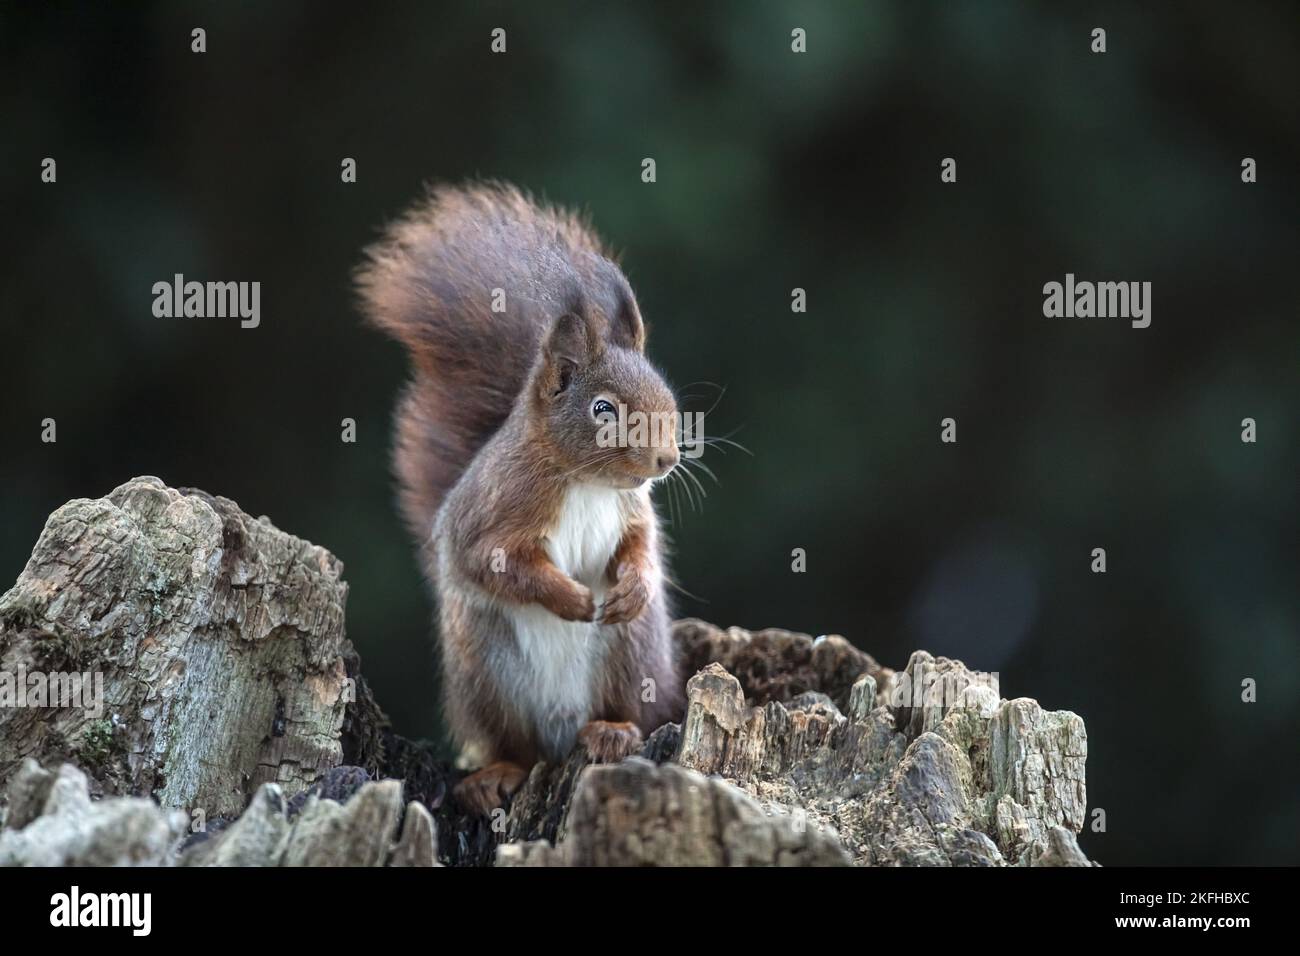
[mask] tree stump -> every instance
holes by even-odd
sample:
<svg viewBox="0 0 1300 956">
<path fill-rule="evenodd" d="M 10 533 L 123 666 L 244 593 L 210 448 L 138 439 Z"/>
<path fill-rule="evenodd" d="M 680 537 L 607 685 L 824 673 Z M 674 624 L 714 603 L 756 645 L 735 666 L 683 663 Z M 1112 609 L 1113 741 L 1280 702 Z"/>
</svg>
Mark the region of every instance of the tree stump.
<svg viewBox="0 0 1300 956">
<path fill-rule="evenodd" d="M 452 865 L 1090 865 L 1075 839 L 1085 817 L 1086 731 L 1074 713 L 1045 711 L 1032 699 L 1003 700 L 990 677 L 918 650 L 899 673 L 881 665 L 841 636 L 718 628 L 700 620 L 677 621 L 673 632 L 689 674 L 686 718 L 650 733 L 640 754 L 616 765 L 595 766 L 580 744 L 561 764 L 537 764 L 508 807 L 488 819 L 467 814 L 449 795 L 462 772 L 434 758 L 430 746 L 395 735 L 360 674 L 360 661 L 344 633 L 345 586 L 340 562 L 327 551 L 250 517 L 228 500 L 138 477 L 99 500 L 75 499 L 52 514 L 27 565 L 0 607 L 0 865 L 75 864 L 403 866 Z"/>
<path fill-rule="evenodd" d="M 67 689 L 72 675 L 81 675 L 96 699 L 71 707 L 32 707 L 33 697 L 0 709 L 0 779 L 7 779 L 25 756 L 47 763 L 67 760 L 93 773 L 96 793 L 150 795 L 163 805 L 214 816 L 237 816 L 261 783 L 275 782 L 290 796 L 342 761 L 341 733 L 346 706 L 356 693 L 346 663 L 357 656 L 343 633 L 346 592 L 341 563 L 327 551 L 276 529 L 266 518 L 252 519 L 227 499 L 167 487 L 155 477 L 133 479 L 99 500 L 74 499 L 51 515 L 17 584 L 0 599 L 0 672 L 27 679 L 15 691 L 28 695 L 42 681 Z"/>
</svg>

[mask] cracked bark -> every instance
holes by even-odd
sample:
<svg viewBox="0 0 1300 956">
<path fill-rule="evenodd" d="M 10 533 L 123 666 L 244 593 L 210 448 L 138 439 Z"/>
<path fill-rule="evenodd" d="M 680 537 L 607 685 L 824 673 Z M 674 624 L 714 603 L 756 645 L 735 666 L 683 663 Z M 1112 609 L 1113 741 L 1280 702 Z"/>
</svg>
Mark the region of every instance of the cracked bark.
<svg viewBox="0 0 1300 956">
<path fill-rule="evenodd" d="M 13 675 L 85 673 L 102 682 L 102 712 L 86 707 L 39 708 L 12 706 L 0 708 L 0 779 L 7 779 L 25 756 L 48 764 L 66 760 L 92 771 L 92 793 L 150 795 L 165 805 L 222 817 L 240 812 L 260 783 L 277 781 L 287 793 L 297 792 L 342 760 L 341 731 L 349 695 L 348 660 L 356 656 L 344 635 L 345 587 L 341 564 L 328 551 L 275 529 L 266 518 L 252 519 L 227 499 L 167 487 L 155 477 L 126 482 L 101 500 L 74 499 L 52 514 L 17 584 L 0 599 L 0 671 Z"/>
</svg>

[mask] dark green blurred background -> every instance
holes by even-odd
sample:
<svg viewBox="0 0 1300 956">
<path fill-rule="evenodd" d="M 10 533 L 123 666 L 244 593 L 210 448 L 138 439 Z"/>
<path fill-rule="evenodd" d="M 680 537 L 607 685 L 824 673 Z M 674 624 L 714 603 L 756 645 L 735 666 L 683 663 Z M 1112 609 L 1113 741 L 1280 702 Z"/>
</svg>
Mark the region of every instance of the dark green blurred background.
<svg viewBox="0 0 1300 956">
<path fill-rule="evenodd" d="M 381 701 L 405 734 L 438 734 L 429 599 L 394 508 L 388 471 L 389 413 L 406 371 L 398 348 L 360 325 L 349 278 L 363 246 L 432 179 L 501 176 L 557 201 L 584 207 L 623 258 L 651 327 L 651 352 L 674 382 L 726 385 L 708 428 L 746 443 L 754 456 L 705 454 L 723 484 L 673 528 L 682 611 L 721 623 L 840 633 L 896 668 L 919 646 L 1001 674 L 1002 693 L 1081 713 L 1089 727 L 1088 803 L 1106 809 L 1107 833 L 1083 832 L 1083 847 L 1102 863 L 1299 863 L 1300 607 L 1297 600 L 1297 260 L 1300 46 L 1295 4 L 736 3 L 689 4 L 6 4 L 0 11 L 3 407 L 0 411 L 0 587 L 17 576 L 48 512 L 70 497 L 97 497 L 138 473 L 223 494 L 341 556 L 351 587 L 348 628 Z M 1152 281 L 1153 324 L 1043 318 L 1041 286 L 1069 271 L 1084 279 Z M 262 282 L 261 328 L 221 319 L 155 319 L 150 286 L 181 271 L 189 278 Z M 508 55 L 489 54 L 489 30 L 507 28 Z M 940 444 L 939 420 L 957 418 L 959 443 Z M 1107 28 L 1109 53 L 1088 52 L 1092 27 Z M 940 185 L 942 157 L 958 159 L 958 184 Z M 1107 548 L 1109 573 L 1089 573 L 1091 548 Z M 341 158 L 358 159 L 359 183 L 340 183 Z M 809 312 L 791 315 L 790 289 L 807 288 Z M 1259 183 L 1240 182 L 1241 157 L 1259 161 Z M 58 159 L 57 185 L 38 181 L 44 156 Z M 340 443 L 342 417 L 358 420 L 359 443 Z M 189 52 L 193 26 L 208 29 L 208 53 Z M 794 26 L 808 30 L 808 54 L 789 52 Z M 1259 703 L 1239 702 L 1244 677 L 1259 681 Z M 57 419 L 58 444 L 40 443 L 42 418 Z M 644 156 L 658 160 L 658 183 L 640 183 Z M 1258 420 L 1258 444 L 1239 441 L 1245 416 Z M 791 573 L 793 547 L 807 548 L 808 573 Z"/>
</svg>

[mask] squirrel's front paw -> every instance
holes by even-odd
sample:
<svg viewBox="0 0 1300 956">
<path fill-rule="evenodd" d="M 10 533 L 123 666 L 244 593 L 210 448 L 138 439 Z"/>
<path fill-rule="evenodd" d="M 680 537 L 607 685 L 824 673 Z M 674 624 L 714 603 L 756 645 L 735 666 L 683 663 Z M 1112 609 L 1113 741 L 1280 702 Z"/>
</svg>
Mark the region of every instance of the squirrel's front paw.
<svg viewBox="0 0 1300 956">
<path fill-rule="evenodd" d="M 595 618 L 596 610 L 595 599 L 590 589 L 583 585 L 576 583 L 554 606 L 547 608 L 564 620 L 573 621 L 592 622 Z"/>
<path fill-rule="evenodd" d="M 606 596 L 599 623 L 611 625 L 625 623 L 634 619 L 641 614 L 649 602 L 651 594 L 650 579 L 635 566 L 625 563 L 619 566 L 617 580 Z"/>
</svg>

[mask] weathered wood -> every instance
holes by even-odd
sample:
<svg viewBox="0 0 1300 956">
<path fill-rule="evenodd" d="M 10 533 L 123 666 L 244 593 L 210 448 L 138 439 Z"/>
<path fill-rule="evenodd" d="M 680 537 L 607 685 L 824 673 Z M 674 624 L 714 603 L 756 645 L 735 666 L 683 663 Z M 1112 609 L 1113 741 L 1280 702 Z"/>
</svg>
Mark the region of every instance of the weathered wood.
<svg viewBox="0 0 1300 956">
<path fill-rule="evenodd" d="M 833 830 L 807 826 L 800 815 L 773 811 L 726 782 L 671 764 L 658 765 L 635 756 L 615 765 L 590 767 L 582 776 L 569 808 L 565 835 L 555 847 L 544 841 L 504 844 L 497 853 L 498 866 L 844 866 L 850 862 Z"/>
<path fill-rule="evenodd" d="M 331 866 L 436 866 L 436 851 L 431 816 L 418 802 L 403 806 L 401 781 L 364 782 L 340 802 L 321 796 L 322 789 L 315 786 L 302 802 L 288 801 L 277 783 L 263 783 L 242 815 L 228 826 L 192 833 L 192 820 L 181 810 L 166 810 L 145 797 L 109 797 L 92 802 L 87 777 L 67 763 L 54 774 L 27 758 L 11 781 L 10 824 L 0 831 L 0 866 Z M 40 807 L 30 807 L 24 797 L 38 797 Z M 21 818 L 12 817 L 13 809 L 24 807 Z M 347 772 L 338 779 L 356 778 Z"/>
<path fill-rule="evenodd" d="M 85 673 L 102 682 L 102 711 L 92 707 L 0 707 L 0 783 L 29 755 L 50 764 L 66 759 L 93 772 L 94 792 L 151 795 L 164 805 L 218 816 L 238 814 L 261 783 L 274 781 L 292 795 L 342 760 L 341 728 L 353 689 L 345 661 L 356 656 L 344 635 L 345 586 L 340 563 L 329 552 L 246 515 L 230 500 L 169 488 L 156 478 L 137 478 L 98 500 L 74 499 L 52 514 L 17 584 L 0 599 L 0 672 L 16 675 Z"/>
<path fill-rule="evenodd" d="M 688 709 L 674 761 L 702 772 L 717 774 L 766 802 L 805 811 L 813 821 L 836 829 L 858 863 L 877 865 L 996 865 L 1037 862 L 1054 846 L 1047 859 L 1076 862 L 1084 857 L 1061 846 L 1082 828 L 1085 806 L 1086 733 L 1081 720 L 1070 712 L 1044 712 L 1033 699 L 1000 700 L 988 676 L 969 671 L 958 662 L 916 651 L 904 672 L 888 678 L 889 693 L 878 694 L 875 679 L 866 672 L 850 688 L 846 714 L 823 692 L 807 692 L 787 702 L 748 706 L 740 682 L 716 663 L 706 667 L 688 682 Z"/>
<path fill-rule="evenodd" d="M 869 674 L 880 685 L 886 685 L 894 673 L 839 635 L 816 637 L 776 628 L 751 632 L 739 627 L 723 629 L 697 619 L 685 619 L 674 623 L 674 638 L 681 652 L 687 674 L 694 674 L 710 663 L 718 663 L 740 682 L 749 703 L 787 702 L 808 691 L 824 692 L 842 709 L 847 703 L 847 695 L 861 674 Z"/>
<path fill-rule="evenodd" d="M 158 864 L 166 860 L 183 833 L 188 821 L 183 811 L 165 811 L 148 799 L 132 797 L 92 802 L 85 774 L 66 763 L 55 773 L 45 772 L 30 759 L 19 769 L 17 789 L 29 793 L 44 791 L 39 812 L 25 812 L 33 818 L 20 828 L 7 826 L 0 834 L 0 866 L 117 866 Z"/>
</svg>

